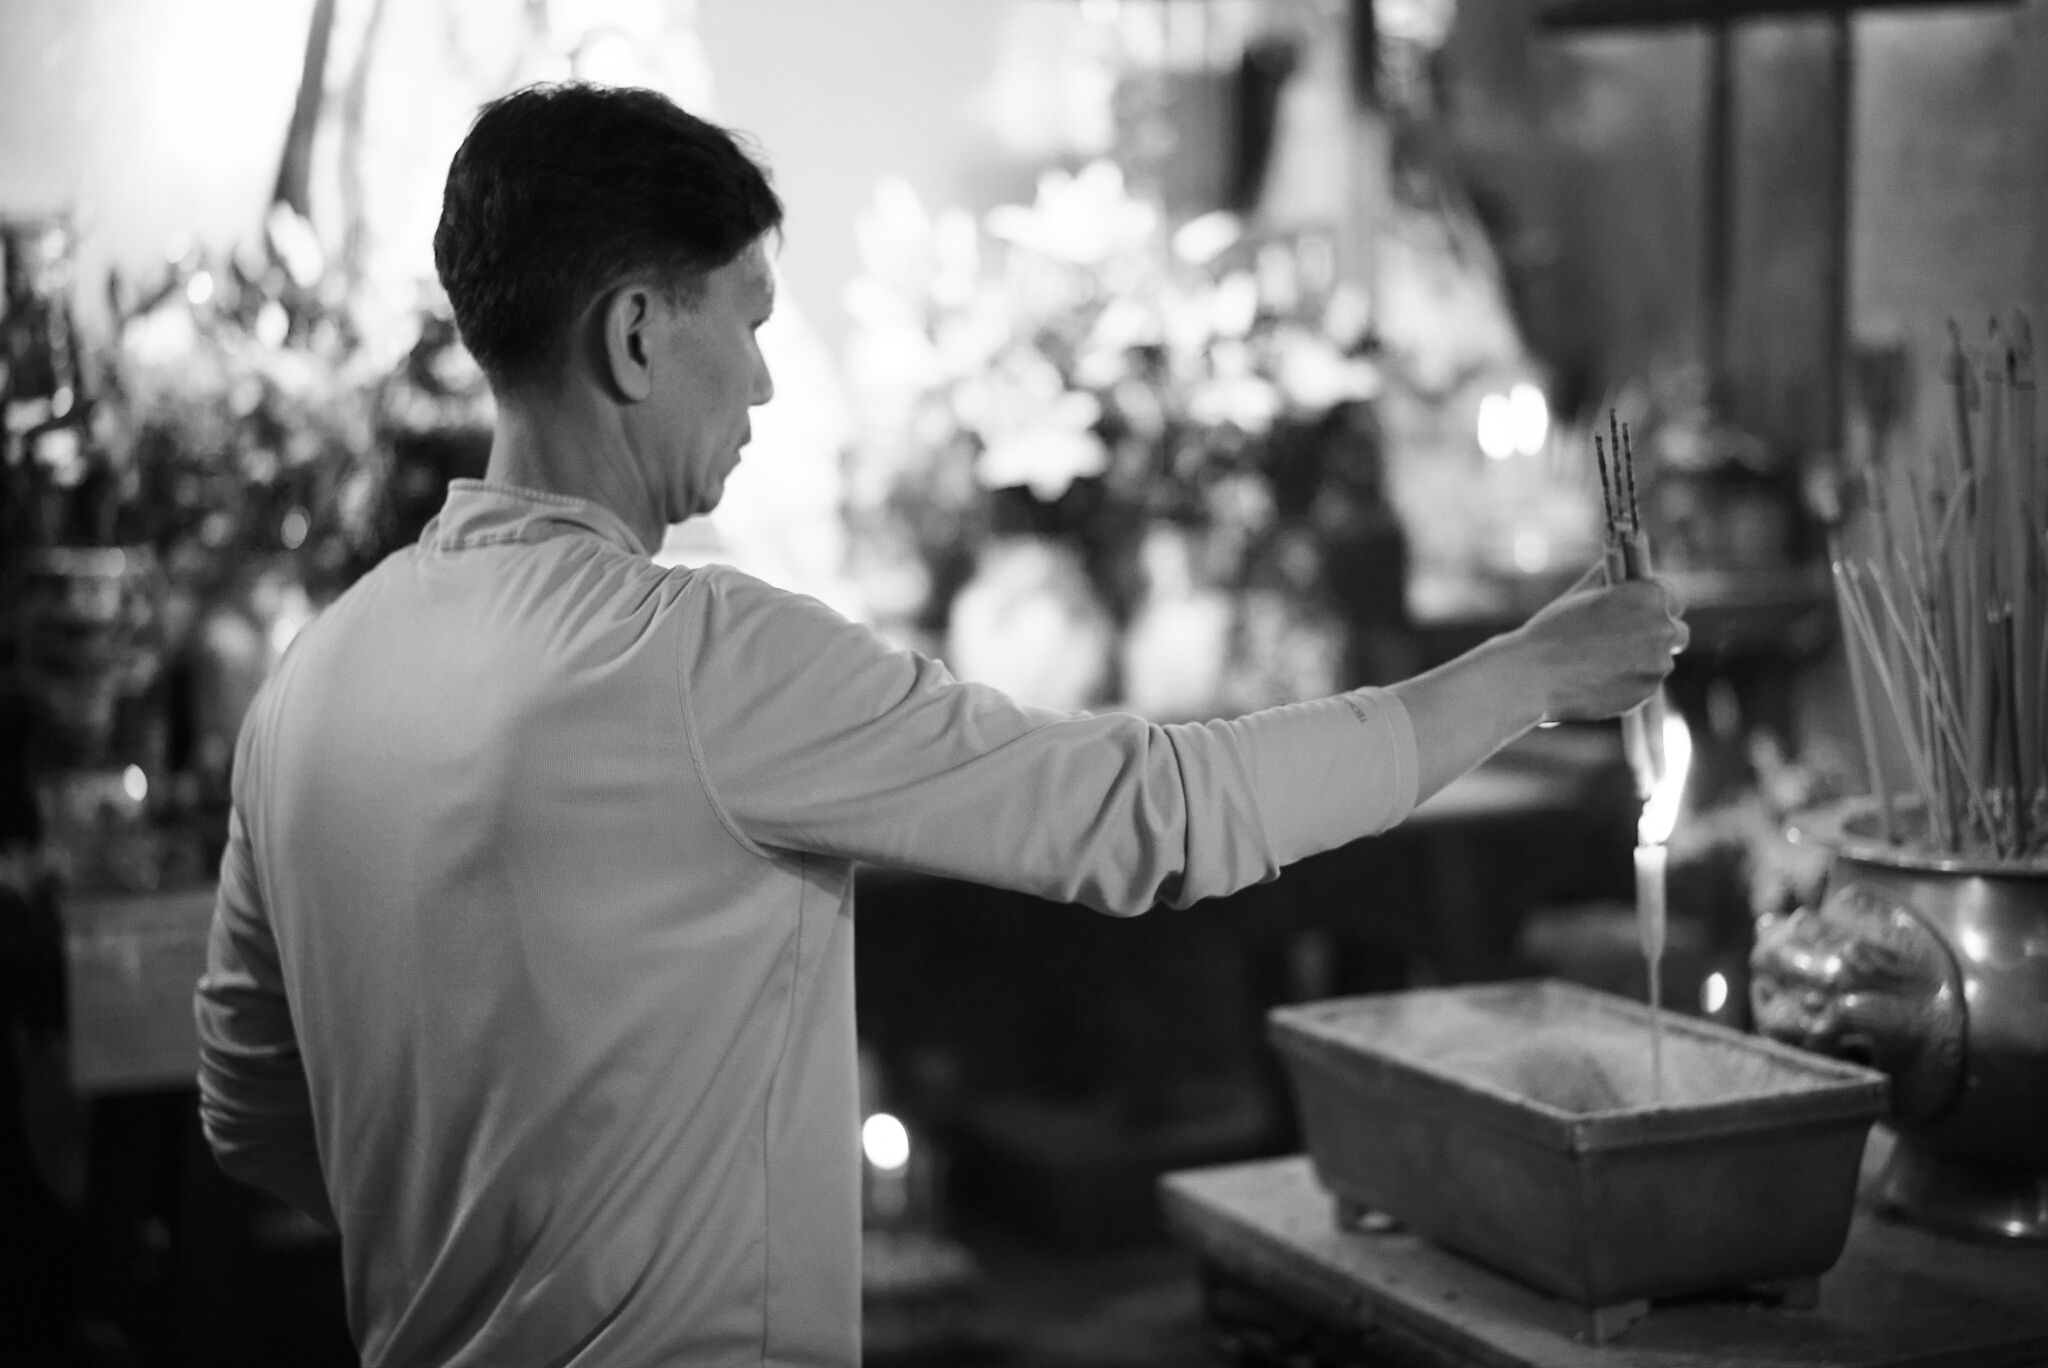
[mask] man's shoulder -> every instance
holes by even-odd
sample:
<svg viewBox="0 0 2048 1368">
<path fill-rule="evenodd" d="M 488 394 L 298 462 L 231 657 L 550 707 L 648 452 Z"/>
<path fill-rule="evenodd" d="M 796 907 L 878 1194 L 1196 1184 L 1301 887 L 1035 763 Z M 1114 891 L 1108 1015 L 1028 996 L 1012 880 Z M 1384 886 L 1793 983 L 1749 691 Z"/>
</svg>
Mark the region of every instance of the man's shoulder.
<svg viewBox="0 0 2048 1368">
<path fill-rule="evenodd" d="M 715 614 L 765 617 L 807 622 L 820 627 L 844 628 L 855 625 L 847 616 L 813 596 L 785 589 L 724 563 L 709 562 L 700 565 L 674 567 L 669 573 L 678 577 L 678 586 L 701 595 L 707 609 Z"/>
<path fill-rule="evenodd" d="M 902 650 L 863 623 L 818 598 L 781 587 L 720 562 L 676 569 L 682 587 L 676 599 L 692 634 L 708 657 L 726 656 L 736 647 L 744 652 L 752 668 L 797 667 L 798 662 L 833 660 L 844 666 L 866 657 L 895 657 Z"/>
</svg>

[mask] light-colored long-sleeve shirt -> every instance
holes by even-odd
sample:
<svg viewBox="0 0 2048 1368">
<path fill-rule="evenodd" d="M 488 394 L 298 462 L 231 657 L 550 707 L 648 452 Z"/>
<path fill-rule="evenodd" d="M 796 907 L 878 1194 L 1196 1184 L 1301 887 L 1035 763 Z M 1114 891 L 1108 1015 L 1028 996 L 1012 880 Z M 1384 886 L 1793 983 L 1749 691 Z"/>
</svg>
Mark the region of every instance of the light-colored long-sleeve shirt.
<svg viewBox="0 0 2048 1368">
<path fill-rule="evenodd" d="M 1288 862 L 1392 825 L 1414 804 L 1415 736 L 1399 700 L 1372 690 L 1203 725 L 1158 726 L 1127 715 L 1062 715 L 1020 706 L 803 599 L 721 567 L 657 568 L 620 518 L 589 502 L 525 489 L 460 481 L 418 543 L 383 562 L 302 632 L 253 706 L 238 746 L 231 827 L 199 1012 L 202 1118 L 223 1166 L 332 1218 L 340 1234 L 352 1328 L 366 1365 L 852 1364 L 859 1342 L 858 1128 L 851 927 L 853 862 L 870 861 L 1008 887 L 1119 913 L 1188 903 L 1273 877 Z"/>
</svg>

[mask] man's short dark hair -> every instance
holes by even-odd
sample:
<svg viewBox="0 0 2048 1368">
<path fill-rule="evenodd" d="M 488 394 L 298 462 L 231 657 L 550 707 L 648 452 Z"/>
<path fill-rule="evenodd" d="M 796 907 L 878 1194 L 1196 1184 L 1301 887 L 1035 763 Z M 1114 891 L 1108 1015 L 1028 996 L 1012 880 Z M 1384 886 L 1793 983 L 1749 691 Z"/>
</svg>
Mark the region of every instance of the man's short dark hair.
<svg viewBox="0 0 2048 1368">
<path fill-rule="evenodd" d="M 634 273 L 648 271 L 683 299 L 781 222 L 783 208 L 761 167 L 728 131 L 694 116 L 655 91 L 580 83 L 529 85 L 482 108 L 451 164 L 434 245 L 435 264 L 466 345 L 493 383 L 502 387 L 536 377 L 559 355 L 571 317 L 589 298 Z"/>
</svg>

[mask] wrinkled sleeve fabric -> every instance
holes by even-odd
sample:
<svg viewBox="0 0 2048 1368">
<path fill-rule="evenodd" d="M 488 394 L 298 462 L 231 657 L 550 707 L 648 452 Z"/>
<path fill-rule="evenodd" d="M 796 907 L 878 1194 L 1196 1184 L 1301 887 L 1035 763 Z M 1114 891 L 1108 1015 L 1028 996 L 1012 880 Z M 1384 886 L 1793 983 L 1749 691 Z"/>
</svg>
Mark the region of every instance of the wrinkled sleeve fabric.
<svg viewBox="0 0 2048 1368">
<path fill-rule="evenodd" d="M 956 682 L 939 663 L 893 646 L 817 603 L 717 566 L 696 572 L 682 601 L 679 672 L 685 718 L 706 786 L 736 839 L 761 848 L 812 852 L 971 880 L 1128 915 L 1163 901 L 1179 907 L 1274 877 L 1287 863 L 1395 825 L 1414 805 L 1418 772 L 1414 735 L 1405 709 L 1393 695 L 1371 689 L 1210 723 L 1160 726 L 1126 714 L 1064 714 L 1022 706 L 993 688 Z"/>
<path fill-rule="evenodd" d="M 308 1085 L 286 996 L 283 975 L 244 816 L 249 747 L 247 731 L 236 763 L 236 789 L 204 972 L 194 999 L 201 1059 L 198 1077 L 200 1116 L 209 1144 L 225 1173 L 273 1193 L 331 1229 L 335 1224 L 317 1154 Z"/>
</svg>

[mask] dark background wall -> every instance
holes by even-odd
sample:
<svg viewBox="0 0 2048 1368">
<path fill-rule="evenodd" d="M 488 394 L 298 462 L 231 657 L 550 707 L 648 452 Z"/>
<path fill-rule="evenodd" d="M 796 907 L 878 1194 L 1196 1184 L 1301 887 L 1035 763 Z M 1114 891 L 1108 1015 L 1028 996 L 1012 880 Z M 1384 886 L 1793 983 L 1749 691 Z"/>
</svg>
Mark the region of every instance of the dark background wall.
<svg viewBox="0 0 2048 1368">
<path fill-rule="evenodd" d="M 1726 311 L 1729 398 L 1733 417 L 1791 452 L 1827 446 L 1834 428 L 1830 272 L 1844 270 L 1850 348 L 1905 343 L 1918 394 L 1935 385 L 1949 315 L 1980 329 L 1988 311 L 2048 301 L 2039 231 L 2048 183 L 2048 96 L 2029 74 L 2048 70 L 2048 4 L 2028 2 L 1863 12 L 1854 17 L 1848 162 L 1842 164 L 1832 20 L 1811 16 L 1749 20 L 1734 27 L 1729 77 L 1733 100 Z M 1578 398 L 1593 401 L 1655 366 L 1705 359 L 1708 344 L 1707 121 L 1710 44 L 1702 28 L 1554 33 L 1538 28 L 1534 0 L 1467 2 L 1444 56 L 1445 98 L 1457 148 L 1478 197 L 1500 229 L 1531 341 Z M 1919 402 L 1908 415 L 1917 441 L 1941 438 L 1940 406 Z M 1836 216 L 1846 190 L 1846 263 Z"/>
</svg>

